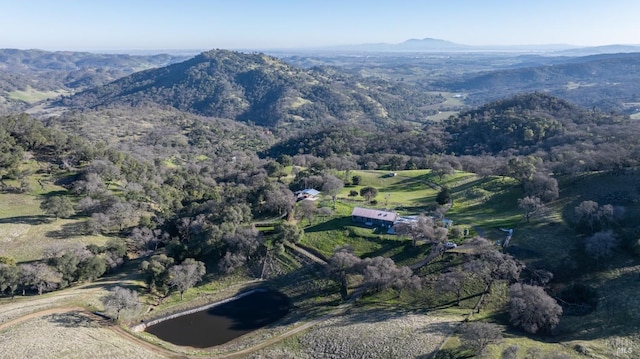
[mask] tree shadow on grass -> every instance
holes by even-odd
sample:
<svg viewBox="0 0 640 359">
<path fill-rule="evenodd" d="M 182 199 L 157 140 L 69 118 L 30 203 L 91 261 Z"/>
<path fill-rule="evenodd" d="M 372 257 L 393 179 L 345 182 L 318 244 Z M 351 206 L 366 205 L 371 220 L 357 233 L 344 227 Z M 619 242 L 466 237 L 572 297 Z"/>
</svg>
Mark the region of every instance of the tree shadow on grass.
<svg viewBox="0 0 640 359">
<path fill-rule="evenodd" d="M 85 235 L 87 234 L 87 230 L 84 222 L 74 222 L 63 224 L 60 230 L 48 231 L 45 235 L 50 238 L 62 239 L 67 238 Z"/>
<path fill-rule="evenodd" d="M 351 217 L 345 217 L 341 217 L 335 218 L 325 222 L 314 225 L 310 227 L 305 228 L 305 233 L 321 232 L 326 231 L 340 229 L 344 227 L 352 224 Z"/>
<path fill-rule="evenodd" d="M 385 192 L 411 192 L 429 189 L 435 189 L 434 187 L 422 180 L 414 178 L 407 178 L 387 187 Z"/>
<path fill-rule="evenodd" d="M 64 190 L 54 190 L 56 191 L 52 191 L 45 193 L 44 192 L 41 196 L 44 198 L 47 198 L 59 196 L 63 196 L 68 195 L 68 191 Z"/>
<path fill-rule="evenodd" d="M 51 223 L 55 220 L 45 215 L 35 215 L 33 216 L 19 216 L 3 218 L 0 218 L 0 224 L 18 224 L 39 225 Z"/>
<path fill-rule="evenodd" d="M 542 253 L 521 246 L 516 243 L 512 243 L 507 247 L 506 252 L 521 260 L 531 260 L 540 258 L 542 255 Z"/>
<path fill-rule="evenodd" d="M 106 290 L 111 290 L 116 287 L 120 287 L 124 288 L 129 289 L 136 292 L 146 292 L 147 288 L 141 285 L 124 282 L 114 283 L 106 283 L 96 282 L 82 287 L 85 289 L 102 288 Z"/>
<path fill-rule="evenodd" d="M 95 320 L 87 315 L 83 313 L 77 312 L 68 312 L 70 313 L 53 314 L 47 317 L 47 321 L 61 327 L 68 328 L 94 328 L 99 327 L 99 323 Z"/>
<path fill-rule="evenodd" d="M 419 357 L 420 359 L 424 358 L 443 359 L 459 359 L 472 358 L 477 357 L 471 353 L 467 350 L 463 350 L 456 348 L 448 348 L 446 349 L 440 349 L 436 354 L 432 356 L 428 355 L 424 355 Z"/>
<path fill-rule="evenodd" d="M 373 251 L 368 252 L 362 255 L 362 258 L 371 257 L 375 257 L 380 256 L 384 254 L 400 247 L 404 247 L 401 253 L 397 254 L 391 257 L 395 262 L 399 258 L 403 258 L 402 253 L 410 255 L 414 255 L 419 252 L 413 248 L 410 241 L 404 241 L 393 239 L 385 239 L 378 237 L 370 237 L 366 240 L 379 244 L 379 248 Z"/>
<path fill-rule="evenodd" d="M 437 310 L 456 307 L 459 308 L 466 309 L 470 309 L 472 308 L 467 308 L 463 306 L 458 306 L 457 303 L 457 299 L 456 301 L 455 299 L 448 302 L 439 304 L 430 307 L 424 308 L 431 311 L 432 310 Z M 465 296 L 461 296 L 460 300 L 461 304 L 465 301 L 473 299 L 478 298 L 484 293 L 480 292 L 479 293 L 471 294 Z"/>
</svg>

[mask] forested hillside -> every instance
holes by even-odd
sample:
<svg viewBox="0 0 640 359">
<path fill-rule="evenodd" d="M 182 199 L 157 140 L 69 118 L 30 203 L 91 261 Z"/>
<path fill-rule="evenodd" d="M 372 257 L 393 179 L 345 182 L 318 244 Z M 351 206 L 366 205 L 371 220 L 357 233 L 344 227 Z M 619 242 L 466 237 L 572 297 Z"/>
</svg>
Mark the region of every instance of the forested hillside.
<svg viewBox="0 0 640 359">
<path fill-rule="evenodd" d="M 496 100 L 520 92 L 545 91 L 576 103 L 588 108 L 597 107 L 604 111 L 616 111 L 635 110 L 635 106 L 630 107 L 626 104 L 640 102 L 640 88 L 638 84 L 640 77 L 640 54 L 635 53 L 617 54 L 598 55 L 566 59 L 561 62 L 550 65 L 491 71 L 481 74 L 468 74 L 463 80 L 450 82 L 446 80 L 440 81 L 435 85 L 455 91 L 469 92 L 474 105 L 480 105 L 489 100 Z"/>
<path fill-rule="evenodd" d="M 371 168 L 389 165 L 389 159 L 394 158 L 392 169 L 424 167 L 425 157 L 447 155 L 457 158 L 456 164 L 462 156 L 469 160 L 474 156 L 494 156 L 498 158 L 533 155 L 544 160 L 547 165 L 560 173 L 577 171 L 619 169 L 637 165 L 637 161 L 633 154 L 640 150 L 634 138 L 640 134 L 640 124 L 624 115 L 607 114 L 582 108 L 566 101 L 543 93 L 532 93 L 495 101 L 473 110 L 465 111 L 439 123 L 426 124 L 420 128 L 398 126 L 382 129 L 366 128 L 358 129 L 337 123 L 304 132 L 283 140 L 272 148 L 270 154 L 285 153 L 292 155 L 299 153 L 309 153 L 319 156 L 349 154 L 358 159 L 359 164 Z M 494 167 L 485 165 L 482 170 L 487 171 Z M 501 171 L 497 165 L 493 171 Z M 475 172 L 478 168 L 474 166 L 471 171 Z"/>
<path fill-rule="evenodd" d="M 36 50 L 0 49 L 0 112 L 19 111 L 27 109 L 31 104 L 41 100 L 108 83 L 118 78 L 146 69 L 163 66 L 186 59 L 186 56 L 176 56 L 164 54 L 145 56 L 135 56 L 123 54 L 98 54 L 83 52 L 52 52 Z"/>
<path fill-rule="evenodd" d="M 369 123 L 387 124 L 400 120 L 423 120 L 428 110 L 428 106 L 443 101 L 441 97 L 419 92 L 409 87 L 380 80 L 357 78 L 330 68 L 316 68 L 305 70 L 291 66 L 275 58 L 262 54 L 245 54 L 223 50 L 214 50 L 201 54 L 190 60 L 159 69 L 140 72 L 107 85 L 86 91 L 60 101 L 61 105 L 92 108 L 112 104 L 122 104 L 137 105 L 148 102 L 172 106 L 182 111 L 208 116 L 232 119 L 269 127 L 275 127 L 285 124 L 296 124 L 307 127 L 309 121 L 339 120 L 362 124 Z"/>
</svg>

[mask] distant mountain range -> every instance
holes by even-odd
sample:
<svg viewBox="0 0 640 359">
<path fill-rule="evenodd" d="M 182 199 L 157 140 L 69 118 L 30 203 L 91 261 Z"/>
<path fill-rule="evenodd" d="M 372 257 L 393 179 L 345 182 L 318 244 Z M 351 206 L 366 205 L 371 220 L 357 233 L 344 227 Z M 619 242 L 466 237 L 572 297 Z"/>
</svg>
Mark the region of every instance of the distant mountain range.
<svg viewBox="0 0 640 359">
<path fill-rule="evenodd" d="M 608 53 L 635 52 L 640 52 L 640 45 L 612 45 L 589 47 L 583 47 L 566 44 L 543 44 L 521 45 L 466 45 L 440 39 L 428 38 L 421 39 L 410 39 L 400 43 L 395 44 L 385 43 L 376 43 L 336 46 L 326 47 L 316 50 L 335 51 L 362 52 L 524 52 L 547 53 L 552 55 L 567 56 L 583 56 Z"/>
</svg>

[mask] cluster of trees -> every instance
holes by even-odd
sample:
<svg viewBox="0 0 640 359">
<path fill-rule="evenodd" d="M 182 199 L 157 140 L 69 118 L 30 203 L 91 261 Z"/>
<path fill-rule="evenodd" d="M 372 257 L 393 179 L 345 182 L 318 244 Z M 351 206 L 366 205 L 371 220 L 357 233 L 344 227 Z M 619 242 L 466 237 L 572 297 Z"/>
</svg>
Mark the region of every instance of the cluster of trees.
<svg viewBox="0 0 640 359">
<path fill-rule="evenodd" d="M 621 241 L 618 235 L 614 230 L 619 229 L 619 224 L 624 214 L 624 210 L 621 206 L 617 208 L 610 204 L 600 205 L 596 202 L 591 200 L 583 201 L 574 208 L 574 226 L 577 232 L 585 236 L 584 241 L 584 247 L 585 251 L 588 255 L 597 259 L 602 259 L 611 256 L 619 246 Z M 634 243 L 629 243 L 633 246 Z"/>
<path fill-rule="evenodd" d="M 468 242 L 474 253 L 467 258 L 460 269 L 445 272 L 439 275 L 434 288 L 438 292 L 443 294 L 450 293 L 454 295 L 458 305 L 470 281 L 480 281 L 485 287 L 485 291 L 489 292 L 495 282 L 500 281 L 509 284 L 509 294 L 508 311 L 511 325 L 530 333 L 548 333 L 558 325 L 563 311 L 561 306 L 549 295 L 545 291 L 543 286 L 547 284 L 552 277 L 551 273 L 539 270 L 528 270 L 531 284 L 525 284 L 521 275 L 525 269 L 524 264 L 511 256 L 499 251 L 486 239 L 477 237 Z M 486 330 L 480 327 L 473 329 Z"/>
<path fill-rule="evenodd" d="M 415 222 L 399 223 L 394 226 L 394 231 L 399 235 L 409 236 L 411 238 L 413 246 L 417 246 L 418 241 L 435 244 L 433 252 L 440 254 L 444 249 L 444 242 L 446 241 L 448 233 L 448 229 L 444 227 L 444 223 L 430 216 L 423 215 L 419 215 Z"/>
<path fill-rule="evenodd" d="M 148 260 L 142 262 L 140 268 L 145 277 L 145 282 L 149 291 L 159 293 L 161 297 L 167 296 L 172 288 L 178 291 L 182 300 L 185 292 L 201 281 L 206 272 L 206 268 L 204 263 L 190 258 L 183 260 L 180 264 L 176 264 L 174 259 L 163 254 L 153 256 Z"/>
<path fill-rule="evenodd" d="M 329 259 L 327 263 L 326 270 L 327 274 L 338 283 L 343 300 L 348 297 L 349 281 L 349 276 L 354 275 L 362 275 L 362 281 L 361 285 L 363 289 L 375 292 L 388 288 L 393 288 L 397 290 L 407 289 L 414 290 L 421 288 L 421 278 L 413 274 L 412 270 L 407 267 L 398 267 L 391 258 L 381 256 L 362 259 L 354 254 L 349 248 L 342 248 L 335 252 Z"/>
<path fill-rule="evenodd" d="M 16 264 L 11 258 L 4 258 L 0 263 L 0 294 L 13 297 L 19 289 L 24 296 L 29 290 L 38 294 L 67 287 L 70 283 L 92 281 L 100 277 L 105 273 L 113 271 L 123 264 L 126 258 L 126 247 L 122 241 L 111 240 L 104 246 L 91 245 L 87 247 L 75 246 L 52 246 L 45 251 L 45 259 L 34 262 Z"/>
</svg>

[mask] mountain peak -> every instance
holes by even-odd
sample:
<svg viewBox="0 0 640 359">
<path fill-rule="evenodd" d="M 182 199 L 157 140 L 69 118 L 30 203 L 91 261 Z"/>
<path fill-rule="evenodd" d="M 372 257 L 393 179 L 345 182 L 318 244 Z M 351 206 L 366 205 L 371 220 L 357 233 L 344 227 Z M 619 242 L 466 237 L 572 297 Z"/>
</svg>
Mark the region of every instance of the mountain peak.
<svg viewBox="0 0 640 359">
<path fill-rule="evenodd" d="M 427 38 L 417 39 L 415 38 L 409 39 L 403 42 L 404 43 L 414 43 L 418 42 L 423 43 L 446 43 L 453 44 L 452 42 L 445 40 L 433 38 L 425 37 Z"/>
</svg>

